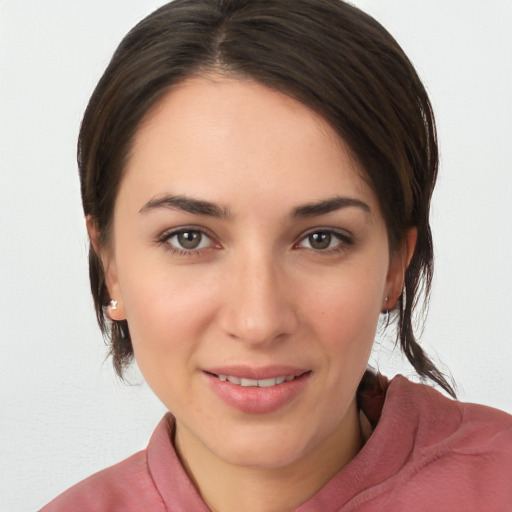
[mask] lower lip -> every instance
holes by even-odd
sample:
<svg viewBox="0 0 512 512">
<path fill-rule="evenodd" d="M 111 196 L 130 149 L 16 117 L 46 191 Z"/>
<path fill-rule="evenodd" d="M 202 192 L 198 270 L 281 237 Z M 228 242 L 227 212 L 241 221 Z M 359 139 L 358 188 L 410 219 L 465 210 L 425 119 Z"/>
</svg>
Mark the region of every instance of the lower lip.
<svg viewBox="0 0 512 512">
<path fill-rule="evenodd" d="M 204 375 L 208 378 L 209 384 L 214 393 L 226 403 L 230 406 L 243 412 L 253 414 L 263 414 L 272 412 L 282 408 L 291 403 L 304 388 L 309 380 L 310 372 L 304 374 L 290 382 L 286 382 L 270 387 L 246 387 L 233 384 L 227 381 L 222 381 L 214 375 L 205 372 Z"/>
</svg>

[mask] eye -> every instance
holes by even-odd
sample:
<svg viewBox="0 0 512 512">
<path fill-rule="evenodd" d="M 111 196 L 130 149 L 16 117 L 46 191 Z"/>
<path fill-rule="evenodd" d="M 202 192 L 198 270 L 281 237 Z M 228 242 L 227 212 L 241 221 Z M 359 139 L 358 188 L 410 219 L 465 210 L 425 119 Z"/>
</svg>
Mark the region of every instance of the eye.
<svg viewBox="0 0 512 512">
<path fill-rule="evenodd" d="M 168 245 L 173 252 L 180 253 L 190 253 L 211 247 L 213 243 L 212 239 L 201 230 L 188 228 L 182 228 L 180 229 L 165 233 L 160 239 L 159 241 Z"/>
<path fill-rule="evenodd" d="M 351 238 L 347 235 L 330 230 L 318 230 L 308 233 L 305 237 L 301 239 L 297 245 L 300 248 L 311 249 L 317 251 L 326 251 L 340 249 L 340 250 L 346 246 L 352 243 Z"/>
</svg>

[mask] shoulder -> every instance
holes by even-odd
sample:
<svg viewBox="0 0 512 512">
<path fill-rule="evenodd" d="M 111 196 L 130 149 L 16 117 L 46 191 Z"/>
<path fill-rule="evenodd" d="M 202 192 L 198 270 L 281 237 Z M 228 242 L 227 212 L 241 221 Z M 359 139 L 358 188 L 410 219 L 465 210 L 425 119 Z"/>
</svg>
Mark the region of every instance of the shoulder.
<svg viewBox="0 0 512 512">
<path fill-rule="evenodd" d="M 72 487 L 43 508 L 40 512 L 63 512 L 76 511 L 99 512 L 137 512 L 149 510 L 153 512 L 181 511 L 208 512 L 208 509 L 181 464 L 173 443 L 175 423 L 169 412 L 157 426 L 146 449 L 113 466 L 93 475 Z"/>
<path fill-rule="evenodd" d="M 496 409 L 476 404 L 464 403 L 447 398 L 429 386 L 412 383 L 401 377 L 391 383 L 389 390 L 390 413 L 394 413 L 403 419 L 405 424 L 412 427 L 410 459 L 402 474 L 403 480 L 397 493 L 404 496 L 413 496 L 427 504 L 435 498 L 437 511 L 452 510 L 455 505 L 468 510 L 503 510 L 512 504 L 512 477 L 510 471 L 512 464 L 512 416 Z"/>
<path fill-rule="evenodd" d="M 140 451 L 119 463 L 98 472 L 78 483 L 60 495 L 43 508 L 40 512 L 61 512 L 73 510 L 83 510 L 89 512 L 138 512 L 142 510 L 161 511 L 167 510 L 157 485 L 154 480 L 154 473 L 160 471 L 159 462 L 153 455 L 172 451 L 172 445 L 170 441 L 168 424 L 165 417 L 157 427 L 152 436 L 147 449 Z"/>
<path fill-rule="evenodd" d="M 72 510 L 86 510 L 90 512 L 133 512 L 143 510 L 150 504 L 153 511 L 165 510 L 162 502 L 154 486 L 148 469 L 146 451 L 145 450 L 135 454 L 123 461 L 99 472 L 78 483 L 60 495 L 43 508 L 41 512 L 62 512 Z"/>
<path fill-rule="evenodd" d="M 492 446 L 504 444 L 511 452 L 510 439 L 512 432 L 512 416 L 500 410 L 478 404 L 466 403 L 450 399 L 428 385 L 413 383 L 398 375 L 390 383 L 386 404 L 392 413 L 413 422 L 416 427 L 416 440 L 422 447 L 437 446 L 442 450 L 444 446 L 453 448 L 458 447 L 463 451 L 482 450 L 488 449 Z"/>
</svg>

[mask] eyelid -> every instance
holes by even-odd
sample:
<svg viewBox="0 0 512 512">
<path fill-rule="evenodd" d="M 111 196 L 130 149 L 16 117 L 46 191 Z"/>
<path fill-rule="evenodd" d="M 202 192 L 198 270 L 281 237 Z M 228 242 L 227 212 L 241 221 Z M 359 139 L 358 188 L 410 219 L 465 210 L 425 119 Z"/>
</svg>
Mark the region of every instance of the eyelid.
<svg viewBox="0 0 512 512">
<path fill-rule="evenodd" d="M 337 249 L 341 249 L 349 245 L 354 245 L 354 238 L 352 234 L 348 231 L 344 229 L 337 228 L 331 227 L 314 227 L 316 228 L 311 228 L 304 232 L 299 236 L 297 240 L 294 244 L 294 248 L 299 248 L 308 249 L 300 246 L 300 244 L 308 237 L 314 234 L 321 233 L 326 233 L 334 236 L 339 239 L 340 243 L 336 247 L 329 249 L 320 250 L 310 249 L 316 252 L 322 252 L 327 253 L 330 251 L 336 251 Z"/>
<path fill-rule="evenodd" d="M 162 245 L 166 245 L 166 249 L 171 251 L 180 255 L 194 255 L 213 248 L 222 248 L 216 237 L 211 231 L 203 227 L 195 225 L 186 225 L 165 230 L 162 234 L 157 237 L 157 242 Z M 208 247 L 204 247 L 196 249 L 187 249 L 172 245 L 168 242 L 172 237 L 188 231 L 197 232 L 206 237 L 211 241 Z"/>
</svg>

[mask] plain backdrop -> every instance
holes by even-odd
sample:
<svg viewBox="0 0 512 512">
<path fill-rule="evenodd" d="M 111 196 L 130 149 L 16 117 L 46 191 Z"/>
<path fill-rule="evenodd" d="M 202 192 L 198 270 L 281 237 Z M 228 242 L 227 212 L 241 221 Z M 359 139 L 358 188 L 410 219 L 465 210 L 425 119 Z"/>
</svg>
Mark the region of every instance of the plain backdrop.
<svg viewBox="0 0 512 512">
<path fill-rule="evenodd" d="M 106 350 L 94 317 L 87 276 L 87 242 L 80 204 L 75 152 L 80 119 L 93 88 L 122 36 L 138 21 L 164 2 L 153 0 L 0 0 L 0 477 L 0 510 L 7 512 L 33 511 L 77 481 L 142 449 L 165 410 L 134 370 L 130 376 L 133 386 L 118 382 L 105 356 Z M 429 320 L 423 336 L 423 346 L 453 374 L 462 400 L 482 403 L 512 412 L 512 171 L 512 0 L 361 0 L 354 3 L 371 13 L 389 29 L 412 59 L 430 94 L 437 116 L 441 153 L 440 178 L 433 205 L 433 225 L 437 262 Z M 374 356 L 382 372 L 412 374 L 385 340 L 379 340 Z"/>
</svg>

